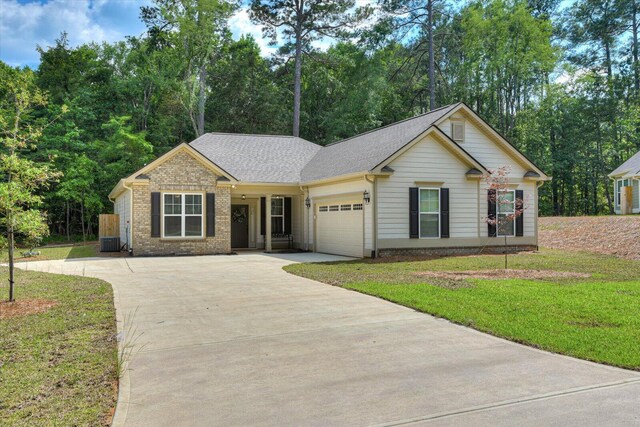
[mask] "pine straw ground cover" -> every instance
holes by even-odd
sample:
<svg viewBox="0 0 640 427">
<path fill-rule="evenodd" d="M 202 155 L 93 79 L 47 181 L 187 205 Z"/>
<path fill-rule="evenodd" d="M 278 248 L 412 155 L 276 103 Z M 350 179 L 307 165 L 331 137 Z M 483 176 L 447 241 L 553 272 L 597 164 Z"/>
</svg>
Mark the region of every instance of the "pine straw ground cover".
<svg viewBox="0 0 640 427">
<path fill-rule="evenodd" d="M 109 284 L 98 279 L 31 272 L 16 270 L 16 303 L 6 303 L 8 268 L 0 267 L 0 380 L 0 425 L 23 426 L 43 425 L 86 426 L 109 425 L 116 401 L 118 387 L 116 325 L 112 290 Z"/>
<path fill-rule="evenodd" d="M 296 264 L 285 267 L 285 271 L 312 279 L 379 297 L 501 337 L 539 348 L 576 357 L 640 371 L 640 261 L 622 259 L 611 256 L 582 252 L 544 250 L 538 253 L 525 253 L 509 256 L 509 268 L 532 271 L 528 278 L 477 278 L 432 274 L 441 272 L 458 273 L 473 271 L 501 271 L 504 261 L 502 256 L 475 256 L 406 261 L 364 260 L 317 264 Z M 565 272 L 574 274 L 553 274 L 541 280 L 539 271 Z"/>
<path fill-rule="evenodd" d="M 623 258 L 640 260 L 640 215 L 634 215 L 622 216 L 577 217 L 545 217 L 539 218 L 539 243 L 541 247 L 577 251 L 585 251 L 615 255 Z"/>
</svg>

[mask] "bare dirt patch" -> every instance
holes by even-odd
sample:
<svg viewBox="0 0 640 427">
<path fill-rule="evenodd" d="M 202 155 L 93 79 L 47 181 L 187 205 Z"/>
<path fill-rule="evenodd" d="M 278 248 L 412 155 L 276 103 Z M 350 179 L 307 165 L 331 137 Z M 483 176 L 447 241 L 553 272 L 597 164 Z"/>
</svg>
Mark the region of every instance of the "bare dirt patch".
<svg viewBox="0 0 640 427">
<path fill-rule="evenodd" d="M 577 251 L 585 251 L 603 254 L 615 255 L 622 258 L 640 260 L 640 215 L 624 216 L 574 217 L 545 217 L 539 218 L 539 245 L 546 248 Z"/>
<path fill-rule="evenodd" d="M 53 307 L 57 305 L 57 301 L 42 299 L 20 299 L 13 302 L 4 301 L 0 301 L 0 319 L 5 319 L 45 312 Z"/>
<path fill-rule="evenodd" d="M 480 270 L 458 271 L 428 271 L 416 273 L 418 276 L 452 280 L 473 279 L 529 279 L 540 280 L 554 278 L 590 278 L 591 274 L 559 271 L 547 270 L 533 270 L 500 269 L 496 270 Z"/>
</svg>

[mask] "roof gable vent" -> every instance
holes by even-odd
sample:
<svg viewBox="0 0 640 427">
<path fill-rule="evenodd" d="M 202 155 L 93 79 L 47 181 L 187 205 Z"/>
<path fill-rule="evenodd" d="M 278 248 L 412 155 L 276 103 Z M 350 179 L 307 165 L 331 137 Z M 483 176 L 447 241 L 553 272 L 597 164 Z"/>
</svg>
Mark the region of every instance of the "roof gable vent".
<svg viewBox="0 0 640 427">
<path fill-rule="evenodd" d="M 465 123 L 462 121 L 452 121 L 451 124 L 451 132 L 452 138 L 455 142 L 460 143 L 464 142 L 465 132 Z"/>
</svg>

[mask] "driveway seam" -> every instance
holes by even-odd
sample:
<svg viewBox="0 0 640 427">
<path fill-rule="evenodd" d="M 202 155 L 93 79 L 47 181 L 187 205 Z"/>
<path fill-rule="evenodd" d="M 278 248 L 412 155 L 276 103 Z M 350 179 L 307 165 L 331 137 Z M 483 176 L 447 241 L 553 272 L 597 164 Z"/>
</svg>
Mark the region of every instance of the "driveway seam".
<svg viewBox="0 0 640 427">
<path fill-rule="evenodd" d="M 420 422 L 426 422 L 479 412 L 488 411 L 494 409 L 525 404 L 531 402 L 546 400 L 603 389 L 621 387 L 640 383 L 640 377 L 612 382 L 592 385 L 536 395 L 528 397 L 502 401 L 488 404 L 469 407 L 458 410 L 440 413 L 419 417 L 372 425 L 376 427 L 391 427 L 414 424 Z"/>
</svg>

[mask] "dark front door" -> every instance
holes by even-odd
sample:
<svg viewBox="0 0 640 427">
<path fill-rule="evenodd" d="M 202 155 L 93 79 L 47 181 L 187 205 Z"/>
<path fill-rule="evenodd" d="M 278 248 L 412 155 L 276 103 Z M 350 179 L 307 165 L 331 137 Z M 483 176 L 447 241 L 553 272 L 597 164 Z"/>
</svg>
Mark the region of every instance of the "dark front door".
<svg viewBox="0 0 640 427">
<path fill-rule="evenodd" d="M 247 248 L 249 245 L 249 236 L 248 232 L 249 228 L 248 226 L 249 222 L 249 212 L 248 205 L 231 205 L 231 244 L 232 248 Z"/>
</svg>

